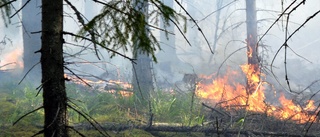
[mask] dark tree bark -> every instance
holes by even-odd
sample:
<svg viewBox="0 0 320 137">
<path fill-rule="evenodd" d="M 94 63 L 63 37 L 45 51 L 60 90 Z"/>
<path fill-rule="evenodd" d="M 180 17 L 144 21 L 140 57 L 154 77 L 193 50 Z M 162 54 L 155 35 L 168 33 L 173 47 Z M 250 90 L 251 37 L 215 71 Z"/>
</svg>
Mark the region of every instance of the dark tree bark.
<svg viewBox="0 0 320 137">
<path fill-rule="evenodd" d="M 63 44 L 63 39 L 62 35 L 63 27 L 63 0 L 50 1 L 52 0 L 42 0 L 42 30 L 41 65 L 42 73 L 43 95 L 43 102 L 45 115 L 44 128 L 44 137 L 63 137 L 68 136 L 67 131 L 67 121 L 66 117 L 67 107 L 67 99 L 65 87 L 64 71 L 63 50 L 62 46 Z"/>
<path fill-rule="evenodd" d="M 24 74 L 29 71 L 32 67 L 40 61 L 40 54 L 36 54 L 35 52 L 41 49 L 41 39 L 40 41 L 41 33 L 37 33 L 31 34 L 31 32 L 37 32 L 41 30 L 41 1 L 39 0 L 32 0 L 28 2 L 28 3 L 22 10 L 22 20 L 24 28 L 23 29 L 23 44 L 24 50 L 23 54 L 24 70 Z M 27 79 L 33 81 L 37 80 L 35 81 L 41 80 L 39 76 L 41 72 L 40 69 L 40 65 L 36 65 L 30 72 L 28 76 L 32 79 Z M 25 3 L 29 0 L 22 0 L 22 3 Z"/>
<path fill-rule="evenodd" d="M 256 0 L 246 0 L 246 14 L 247 22 L 246 20 L 247 30 L 247 50 L 248 56 L 247 54 L 248 60 L 248 64 L 253 68 L 254 72 L 252 73 L 257 74 L 260 76 L 260 72 L 259 63 L 257 45 L 258 47 L 257 38 L 257 26 L 256 7 Z M 253 93 L 256 89 L 256 87 L 257 83 L 252 83 L 248 77 L 247 86 L 247 90 L 249 94 Z"/>
</svg>

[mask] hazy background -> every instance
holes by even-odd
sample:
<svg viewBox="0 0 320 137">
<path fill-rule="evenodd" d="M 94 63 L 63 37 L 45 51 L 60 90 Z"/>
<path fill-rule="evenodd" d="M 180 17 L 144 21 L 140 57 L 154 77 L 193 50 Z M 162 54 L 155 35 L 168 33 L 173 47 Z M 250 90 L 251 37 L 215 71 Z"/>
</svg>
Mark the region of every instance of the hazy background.
<svg viewBox="0 0 320 137">
<path fill-rule="evenodd" d="M 193 46 L 189 46 L 178 31 L 174 30 L 175 35 L 170 37 L 175 39 L 175 47 L 178 59 L 184 63 L 173 66 L 174 75 L 169 75 L 155 67 L 154 71 L 157 76 L 157 81 L 163 81 L 169 78 L 173 84 L 182 80 L 183 75 L 187 73 L 192 73 L 208 75 L 215 74 L 220 66 L 231 53 L 245 46 L 246 33 L 245 14 L 245 0 L 224 0 L 220 3 L 223 8 L 220 10 L 219 23 L 217 23 L 217 2 L 210 0 L 203 0 L 199 1 L 189 0 L 180 1 L 196 21 L 209 41 L 211 47 L 214 48 L 214 55 L 212 55 L 206 42 L 195 26 L 196 25 L 187 16 L 187 33 L 185 34 Z M 289 46 L 294 51 L 288 50 L 287 56 L 288 76 L 292 84 L 292 88 L 297 91 L 302 90 L 316 80 L 318 80 L 320 75 L 319 70 L 320 33 L 319 28 L 320 16 L 316 16 L 288 41 Z M 100 50 L 102 57 L 99 61 L 93 51 L 86 51 L 72 59 L 67 57 L 66 61 L 99 62 L 97 63 L 80 63 L 71 66 L 78 74 L 99 76 L 105 79 L 115 79 L 130 82 L 132 73 L 131 62 L 119 56 L 110 59 L 110 53 Z M 15 16 L 7 27 L 0 21 L 0 39 L 5 38 L 7 43 L 0 47 L 1 52 L 0 57 L 1 65 L 11 62 L 17 62 L 15 66 L 11 65 L 9 69 L 15 69 L 10 72 L 16 75 L 21 75 L 21 57 L 23 49 L 22 44 L 22 34 L 23 28 L 19 16 Z M 271 63 L 277 51 L 282 45 L 285 39 L 284 26 L 286 22 L 286 18 L 282 18 L 266 35 L 261 41 L 265 46 L 263 59 L 268 72 L 267 76 L 267 80 L 276 85 L 278 84 L 270 73 Z M 279 0 L 257 0 L 258 33 L 261 37 L 291 1 L 285 1 L 283 6 Z M 310 16 L 320 9 L 320 1 L 307 1 L 304 5 L 300 7 L 291 14 L 288 28 L 289 35 L 296 29 Z M 273 70 L 279 81 L 283 86 L 277 86 L 284 90 L 288 88 L 285 83 L 284 62 L 284 49 L 282 49 L 277 56 L 273 65 Z M 76 0 L 72 3 L 77 6 L 82 13 L 90 19 L 101 10 L 101 6 L 89 1 Z M 223 65 L 223 69 L 230 67 L 235 69 L 239 69 L 239 65 L 246 63 L 246 48 L 233 54 Z M 76 33 L 79 29 L 79 24 L 72 18 L 76 18 L 70 8 L 65 7 L 65 15 L 70 16 L 65 18 L 65 31 Z M 65 51 L 69 54 L 73 54 L 82 49 L 70 45 L 65 45 Z M 182 8 L 174 3 L 173 8 L 179 13 L 186 15 Z M 308 89 L 313 92 L 317 91 L 318 84 L 317 83 Z M 74 39 L 68 36 L 64 36 L 67 42 L 72 42 Z M 158 58 L 159 63 L 173 57 L 168 55 L 168 59 Z M 132 57 L 131 52 L 126 52 L 120 51 L 122 53 Z M 159 37 L 161 32 L 154 30 L 154 34 Z M 74 44 L 80 44 L 85 45 L 90 43 L 79 42 Z M 219 39 L 215 42 L 215 31 Z M 180 27 L 184 27 L 182 22 Z M 13 5 L 17 8 L 19 5 Z"/>
</svg>

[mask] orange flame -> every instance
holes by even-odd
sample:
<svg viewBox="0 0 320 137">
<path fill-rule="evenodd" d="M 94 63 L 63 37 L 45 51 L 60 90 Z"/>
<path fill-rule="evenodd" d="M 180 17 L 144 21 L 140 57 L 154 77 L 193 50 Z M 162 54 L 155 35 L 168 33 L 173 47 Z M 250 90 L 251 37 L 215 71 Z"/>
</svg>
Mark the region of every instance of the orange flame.
<svg viewBox="0 0 320 137">
<path fill-rule="evenodd" d="M 313 100 L 309 100 L 307 104 L 303 107 L 304 106 L 297 105 L 291 100 L 286 99 L 283 94 L 279 99 L 279 103 L 281 104 L 281 108 L 273 105 L 269 105 L 265 103 L 266 98 L 264 92 L 265 89 L 260 79 L 259 72 L 254 72 L 254 66 L 248 64 L 241 66 L 242 71 L 246 74 L 247 80 L 255 89 L 254 91 L 249 93 L 245 85 L 232 78 L 239 78 L 240 76 L 237 72 L 233 71 L 229 71 L 225 76 L 220 77 L 216 79 L 210 84 L 198 83 L 197 88 L 196 94 L 200 97 L 208 100 L 213 103 L 226 109 L 232 109 L 230 108 L 239 109 L 245 109 L 251 111 L 263 113 L 267 113 L 268 116 L 273 116 L 278 118 L 282 120 L 290 119 L 295 121 L 298 123 L 305 123 L 314 120 L 317 116 L 314 114 L 308 114 L 307 111 L 315 111 L 316 108 Z"/>
<path fill-rule="evenodd" d="M 5 54 L 3 58 L 1 58 L 0 66 L 3 66 L 0 69 L 1 70 L 8 70 L 17 69 L 22 70 L 24 66 L 23 67 L 22 56 L 22 49 L 20 48 L 15 48 L 13 51 L 9 52 L 6 54 Z"/>
<path fill-rule="evenodd" d="M 248 50 L 250 51 L 247 52 L 247 56 L 251 58 L 252 56 L 252 49 L 249 45 Z"/>
</svg>

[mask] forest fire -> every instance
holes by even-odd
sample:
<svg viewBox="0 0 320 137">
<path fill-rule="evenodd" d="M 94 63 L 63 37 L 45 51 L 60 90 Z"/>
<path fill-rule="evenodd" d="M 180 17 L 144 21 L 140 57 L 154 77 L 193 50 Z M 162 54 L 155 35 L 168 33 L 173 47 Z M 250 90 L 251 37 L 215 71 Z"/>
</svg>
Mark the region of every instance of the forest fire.
<svg viewBox="0 0 320 137">
<path fill-rule="evenodd" d="M 278 106 L 266 103 L 264 83 L 260 81 L 259 72 L 255 72 L 252 66 L 248 64 L 241 66 L 242 71 L 246 76 L 248 80 L 240 82 L 236 82 L 235 78 L 240 78 L 241 76 L 238 72 L 234 71 L 228 71 L 226 75 L 222 77 L 216 78 L 211 84 L 199 83 L 197 89 L 196 94 L 200 97 L 207 100 L 216 106 L 221 107 L 227 110 L 236 109 L 245 109 L 249 111 L 263 113 L 267 114 L 268 116 L 272 116 L 277 118 L 281 120 L 292 120 L 298 123 L 304 123 L 313 121 L 316 117 L 316 113 L 310 114 L 307 112 L 313 112 L 317 109 L 315 105 L 313 100 L 307 101 L 306 105 L 303 106 L 295 104 L 292 100 L 286 99 L 284 95 L 281 95 L 279 99 L 279 105 Z M 246 85 L 241 83 L 252 82 L 252 83 L 247 84 L 253 86 L 254 91 L 248 92 Z"/>
<path fill-rule="evenodd" d="M 22 49 L 18 48 L 14 49 L 13 51 L 9 52 L 6 54 L 4 56 L 1 60 L 0 65 L 1 66 L 0 70 L 15 70 L 13 69 L 22 70 L 24 68 L 22 60 Z"/>
</svg>

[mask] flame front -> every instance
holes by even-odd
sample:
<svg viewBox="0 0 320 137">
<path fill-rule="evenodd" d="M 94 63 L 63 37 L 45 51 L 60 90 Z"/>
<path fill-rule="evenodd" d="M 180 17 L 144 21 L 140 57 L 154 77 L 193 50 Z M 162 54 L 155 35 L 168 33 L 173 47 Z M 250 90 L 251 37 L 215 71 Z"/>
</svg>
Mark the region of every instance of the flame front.
<svg viewBox="0 0 320 137">
<path fill-rule="evenodd" d="M 241 75 L 234 71 L 228 71 L 227 75 L 220 77 L 216 79 L 210 84 L 198 83 L 197 88 L 196 94 L 200 97 L 209 101 L 217 106 L 221 106 L 227 110 L 232 108 L 235 109 L 245 109 L 249 111 L 257 112 L 262 113 L 267 113 L 268 116 L 273 116 L 279 119 L 284 120 L 290 119 L 295 121 L 298 123 L 305 123 L 314 120 L 317 116 L 314 114 L 308 114 L 307 111 L 315 111 L 314 101 L 312 100 L 306 101 L 308 102 L 304 107 L 296 104 L 291 100 L 286 99 L 284 95 L 281 95 L 279 99 L 280 106 L 270 105 L 265 102 L 266 99 L 264 91 L 265 89 L 261 81 L 258 72 L 254 71 L 253 66 L 248 64 L 240 66 L 242 70 L 247 78 L 247 82 L 252 85 L 255 90 L 252 92 L 248 92 L 246 87 L 245 80 L 241 82 L 237 82 L 236 78 L 242 77 Z"/>
</svg>

